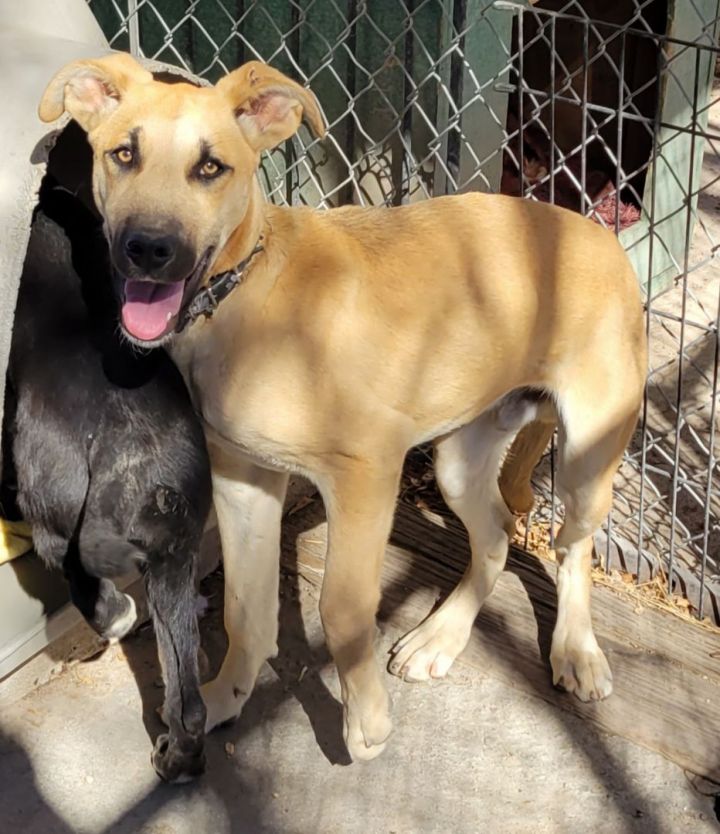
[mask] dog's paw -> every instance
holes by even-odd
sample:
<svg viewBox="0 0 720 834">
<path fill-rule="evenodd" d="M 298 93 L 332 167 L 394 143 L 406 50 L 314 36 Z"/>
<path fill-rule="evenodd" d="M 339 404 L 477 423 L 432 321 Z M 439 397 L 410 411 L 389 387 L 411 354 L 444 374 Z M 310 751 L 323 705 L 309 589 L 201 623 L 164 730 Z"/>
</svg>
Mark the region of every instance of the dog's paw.
<svg viewBox="0 0 720 834">
<path fill-rule="evenodd" d="M 554 641 L 551 653 L 551 662 L 554 685 L 561 687 L 585 702 L 601 700 L 609 696 L 612 691 L 612 674 L 605 656 L 593 638 L 579 645 L 571 643 L 569 639 L 562 641 Z"/>
<path fill-rule="evenodd" d="M 201 741 L 193 745 L 191 750 L 183 750 L 179 744 L 172 743 L 168 734 L 162 734 L 157 740 L 151 756 L 152 765 L 159 777 L 165 781 L 174 784 L 184 784 L 204 773 L 206 762 Z"/>
<path fill-rule="evenodd" d="M 369 761 L 377 757 L 383 752 L 392 729 L 389 698 L 385 696 L 384 701 L 373 708 L 366 708 L 362 710 L 345 707 L 343 712 L 344 720 L 343 735 L 347 749 L 353 761 Z"/>
<path fill-rule="evenodd" d="M 133 598 L 123 593 L 118 595 L 118 598 L 124 598 L 125 607 L 102 632 L 101 636 L 111 644 L 117 643 L 129 633 L 137 621 L 137 611 L 135 602 Z"/>
<path fill-rule="evenodd" d="M 395 644 L 392 650 L 392 657 L 388 665 L 389 672 L 409 682 L 420 682 L 435 678 L 442 678 L 447 674 L 457 656 L 461 653 L 467 643 L 469 636 L 464 628 L 460 629 L 444 618 L 433 615 Z"/>
<path fill-rule="evenodd" d="M 217 678 L 201 686 L 201 694 L 207 710 L 206 732 L 235 720 L 240 716 L 242 709 L 252 690 L 250 686 L 242 689 L 238 686 L 229 685 Z"/>
</svg>

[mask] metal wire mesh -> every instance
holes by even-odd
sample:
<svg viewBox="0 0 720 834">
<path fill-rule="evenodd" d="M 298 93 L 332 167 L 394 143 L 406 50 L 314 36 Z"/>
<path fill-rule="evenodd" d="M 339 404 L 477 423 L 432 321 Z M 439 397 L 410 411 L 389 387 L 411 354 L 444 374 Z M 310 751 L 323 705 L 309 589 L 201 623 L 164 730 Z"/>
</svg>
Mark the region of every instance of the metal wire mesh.
<svg viewBox="0 0 720 834">
<path fill-rule="evenodd" d="M 613 511 L 595 546 L 605 567 L 633 573 L 639 581 L 664 571 L 672 592 L 682 592 L 698 615 L 720 620 L 720 493 L 716 447 L 720 290 L 716 260 L 720 238 L 720 90 L 713 81 L 720 10 L 717 0 L 615 0 L 546 0 L 536 3 L 438 0 L 88 0 L 112 46 L 182 66 L 212 81 L 252 57 L 270 62 L 314 88 L 330 124 L 329 138 L 320 145 L 304 132 L 264 159 L 261 175 L 271 201 L 328 207 L 348 202 L 397 204 L 462 190 L 491 190 L 560 204 L 588 215 L 618 233 L 633 261 L 645 293 L 651 365 L 641 422 L 617 478 Z M 552 448 L 539 468 L 536 485 L 542 497 L 535 516 L 553 528 L 562 511 L 553 496 Z"/>
</svg>

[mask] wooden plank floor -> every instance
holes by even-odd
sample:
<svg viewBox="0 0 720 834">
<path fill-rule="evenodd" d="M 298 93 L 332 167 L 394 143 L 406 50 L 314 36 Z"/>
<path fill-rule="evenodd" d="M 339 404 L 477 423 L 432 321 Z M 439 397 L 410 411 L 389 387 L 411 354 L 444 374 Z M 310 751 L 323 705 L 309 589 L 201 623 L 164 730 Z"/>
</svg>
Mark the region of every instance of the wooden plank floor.
<svg viewBox="0 0 720 834">
<path fill-rule="evenodd" d="M 604 702 L 586 704 L 553 688 L 549 668 L 550 640 L 556 612 L 555 564 L 513 551 L 493 594 L 483 609 L 461 661 L 568 711 L 584 716 L 604 730 L 622 736 L 662 754 L 692 772 L 720 782 L 720 634 L 661 611 L 638 606 L 637 602 L 604 586 L 593 587 L 593 613 L 596 634 L 614 673 L 614 694 Z M 439 597 L 444 597 L 458 581 L 470 556 L 465 531 L 455 520 L 445 520 L 445 528 L 424 518 L 415 508 L 400 503 L 383 570 L 383 597 L 378 618 L 404 633 L 426 617 Z M 283 564 L 315 585 L 321 584 L 327 533 L 319 500 L 286 519 L 283 540 Z"/>
</svg>

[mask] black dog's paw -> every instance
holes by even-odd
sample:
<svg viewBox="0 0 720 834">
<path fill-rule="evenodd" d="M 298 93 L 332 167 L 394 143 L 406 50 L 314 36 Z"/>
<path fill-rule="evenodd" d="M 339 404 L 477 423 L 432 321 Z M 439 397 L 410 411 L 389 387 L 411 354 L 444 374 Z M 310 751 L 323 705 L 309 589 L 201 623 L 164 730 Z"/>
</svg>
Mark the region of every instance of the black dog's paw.
<svg viewBox="0 0 720 834">
<path fill-rule="evenodd" d="M 105 622 L 98 623 L 100 636 L 112 644 L 124 638 L 133 628 L 137 621 L 137 611 L 134 599 L 126 594 L 116 592 L 111 605 L 106 606 Z"/>
<path fill-rule="evenodd" d="M 169 735 L 163 733 L 157 740 L 151 758 L 152 764 L 156 772 L 164 781 L 174 784 L 182 784 L 193 780 L 204 772 L 206 765 L 206 758 L 201 744 L 199 748 L 191 751 L 183 750 L 177 745 L 171 745 Z"/>
</svg>

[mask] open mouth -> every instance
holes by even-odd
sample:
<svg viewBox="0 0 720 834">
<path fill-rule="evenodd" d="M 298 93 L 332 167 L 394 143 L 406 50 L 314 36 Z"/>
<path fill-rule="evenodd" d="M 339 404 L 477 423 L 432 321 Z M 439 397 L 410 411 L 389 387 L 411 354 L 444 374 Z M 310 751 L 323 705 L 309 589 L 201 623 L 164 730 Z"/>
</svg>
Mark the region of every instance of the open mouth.
<svg viewBox="0 0 720 834">
<path fill-rule="evenodd" d="M 124 300 L 121 310 L 122 325 L 129 334 L 142 341 L 155 341 L 167 333 L 179 313 L 183 300 L 186 281 L 180 281 L 170 284 L 160 284 L 148 281 L 134 280 L 126 280 L 124 290 Z"/>
<path fill-rule="evenodd" d="M 188 288 L 195 290 L 203 275 L 209 261 L 211 250 L 207 250 L 191 274 L 188 278 L 170 283 L 161 283 L 150 280 L 136 279 L 124 279 L 123 298 L 121 306 L 121 320 L 123 328 L 129 337 L 134 341 L 155 344 L 174 331 L 186 297 Z"/>
</svg>

